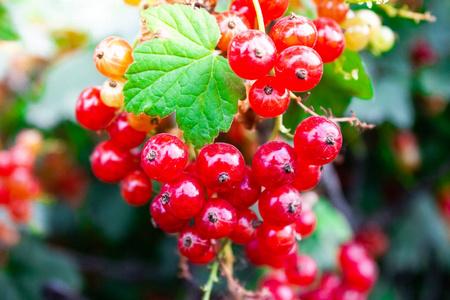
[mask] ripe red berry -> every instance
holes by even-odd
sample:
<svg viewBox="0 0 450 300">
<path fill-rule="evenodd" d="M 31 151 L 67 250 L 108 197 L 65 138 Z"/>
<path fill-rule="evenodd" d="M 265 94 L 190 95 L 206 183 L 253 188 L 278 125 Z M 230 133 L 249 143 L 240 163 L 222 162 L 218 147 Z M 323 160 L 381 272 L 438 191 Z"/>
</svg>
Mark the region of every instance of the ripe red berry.
<svg viewBox="0 0 450 300">
<path fill-rule="evenodd" d="M 366 248 L 367 251 L 372 257 L 377 258 L 383 256 L 387 251 L 389 247 L 389 239 L 385 233 L 384 233 L 380 227 L 372 225 L 368 225 L 360 229 L 355 235 L 355 241 L 359 243 Z"/>
<path fill-rule="evenodd" d="M 291 300 L 295 299 L 295 295 L 293 290 L 288 284 L 275 279 L 270 279 L 263 281 L 260 288 L 261 290 L 265 289 L 268 290 L 271 295 L 271 297 L 267 298 L 261 298 L 264 300 Z"/>
<path fill-rule="evenodd" d="M 12 199 L 9 203 L 8 207 L 7 207 L 11 220 L 16 223 L 25 223 L 30 221 L 32 214 L 32 203 L 28 201 L 24 200 Z"/>
<path fill-rule="evenodd" d="M 196 165 L 196 169 L 198 177 L 203 185 L 208 188 L 217 191 L 225 191 L 234 188 L 240 184 L 244 177 L 245 173 L 245 162 L 243 157 L 239 150 L 232 145 L 224 143 L 214 143 L 203 148 L 197 158 Z"/>
<path fill-rule="evenodd" d="M 276 76 L 285 86 L 289 90 L 297 92 L 302 92 L 307 91 L 315 87 L 319 82 L 323 73 L 323 64 L 319 54 L 311 48 L 304 46 L 292 46 L 282 51 L 278 57 L 275 67 Z"/>
<path fill-rule="evenodd" d="M 195 216 L 194 220 L 197 228 L 204 237 L 212 239 L 218 239 L 228 237 L 234 229 L 236 225 L 236 212 L 234 207 L 227 201 L 219 198 L 210 198 L 205 203 L 199 213 Z"/>
<path fill-rule="evenodd" d="M 301 295 L 301 299 L 304 300 L 333 300 L 333 291 L 320 287 L 317 288 L 303 295 Z"/>
<path fill-rule="evenodd" d="M 321 17 L 313 21 L 317 29 L 317 41 L 314 50 L 321 56 L 323 63 L 328 63 L 333 61 L 340 57 L 344 50 L 345 46 L 345 38 L 343 33 L 340 27 L 333 19 Z"/>
<path fill-rule="evenodd" d="M 165 209 L 162 203 L 161 198 L 161 194 L 155 197 L 150 206 L 150 213 L 152 217 L 152 221 L 160 228 L 164 231 L 168 233 L 176 233 L 181 231 L 186 228 L 189 224 L 190 220 L 189 219 L 183 220 L 177 218 L 172 214 Z"/>
<path fill-rule="evenodd" d="M 377 279 L 378 275 L 378 269 L 376 264 L 372 258 L 365 258 L 363 260 L 348 264 L 342 267 L 343 278 L 344 284 L 362 292 L 368 292 L 374 285 Z"/>
<path fill-rule="evenodd" d="M 213 247 L 217 248 L 219 247 L 214 247 L 218 244 L 215 244 L 210 247 L 210 248 L 205 254 L 197 258 L 190 258 L 189 261 L 195 264 L 207 264 L 213 261 L 215 257 L 215 253 Z M 219 249 L 215 249 L 217 250 Z"/>
<path fill-rule="evenodd" d="M 276 46 L 278 52 L 281 52 L 287 48 L 294 46 L 303 46 L 312 47 L 316 44 L 317 36 L 317 32 L 316 28 L 314 24 L 311 20 L 304 16 L 296 15 L 293 12 L 291 15 L 283 18 L 276 22 L 276 24 L 271 28 L 270 36 L 274 42 Z"/>
<path fill-rule="evenodd" d="M 218 193 L 219 197 L 224 199 L 231 203 L 235 208 L 247 208 L 251 206 L 257 202 L 260 196 L 261 192 L 261 187 L 256 181 L 253 173 L 250 167 L 245 166 L 245 173 L 244 177 L 239 185 L 234 188 L 227 191 L 221 192 Z"/>
<path fill-rule="evenodd" d="M 125 148 L 129 149 L 134 148 L 142 144 L 146 137 L 146 133 L 136 130 L 130 126 L 127 120 L 126 113 L 124 112 L 118 116 L 112 124 L 108 126 L 108 131 L 112 140 L 116 142 Z"/>
<path fill-rule="evenodd" d="M 358 243 L 353 241 L 349 241 L 341 246 L 338 255 L 338 260 L 341 267 L 344 268 L 348 265 L 354 264 L 354 263 L 362 261 L 368 258 L 369 256 L 367 251 L 362 245 Z"/>
<path fill-rule="evenodd" d="M 302 203 L 300 194 L 296 189 L 289 185 L 285 185 L 280 188 L 272 189 L 267 189 L 262 192 L 258 205 L 261 216 L 265 222 L 269 223 L 276 226 L 284 226 L 292 224 L 299 218 L 302 210 Z"/>
<path fill-rule="evenodd" d="M 100 95 L 100 87 L 89 87 L 82 91 L 77 101 L 75 110 L 76 118 L 80 125 L 88 129 L 93 130 L 99 130 L 105 127 L 112 121 L 115 116 L 117 109 L 115 108 L 106 106 L 101 100 Z"/>
<path fill-rule="evenodd" d="M 341 285 L 334 293 L 334 296 L 332 300 L 366 300 L 367 296 L 363 293 L 351 287 L 345 285 Z"/>
<path fill-rule="evenodd" d="M 250 25 L 249 29 L 250 28 L 255 28 L 256 14 L 252 0 L 234 0 L 231 5 L 230 10 L 235 11 L 243 15 L 248 21 Z"/>
<path fill-rule="evenodd" d="M 344 0 L 323 0 L 318 3 L 317 8 L 318 16 L 321 17 L 325 17 L 330 18 L 337 22 L 337 23 L 341 23 L 346 17 L 347 13 L 349 9 L 349 5 L 345 3 L 344 4 Z"/>
<path fill-rule="evenodd" d="M 319 287 L 322 288 L 329 290 L 334 291 L 340 286 L 342 281 L 340 277 L 336 274 L 329 272 L 324 272 L 319 283 Z"/>
<path fill-rule="evenodd" d="M 132 53 L 132 48 L 126 41 L 121 38 L 117 37 L 108 37 L 99 43 L 96 48 L 94 52 L 94 62 L 99 72 L 105 76 L 111 78 L 117 78 L 122 77 L 125 73 L 129 65 L 133 62 Z"/>
<path fill-rule="evenodd" d="M 158 134 L 149 139 L 142 150 L 141 161 L 142 167 L 149 177 L 157 181 L 163 182 L 167 182 L 174 179 L 181 174 L 187 164 L 188 158 L 188 151 L 186 145 L 177 137 L 171 134 L 161 133 L 163 134 Z"/>
<path fill-rule="evenodd" d="M 297 219 L 295 223 L 295 227 L 296 231 L 300 234 L 302 239 L 306 238 L 312 235 L 314 232 L 317 226 L 317 217 L 314 211 L 313 210 L 308 208 L 309 209 L 304 209 L 301 213 L 299 218 Z"/>
<path fill-rule="evenodd" d="M 259 0 L 260 5 L 264 20 L 266 21 L 269 20 L 275 20 L 279 18 L 284 15 L 284 14 L 287 10 L 289 5 L 289 0 Z"/>
<path fill-rule="evenodd" d="M 295 232 L 294 227 L 290 225 L 283 227 L 274 226 L 267 223 L 263 221 L 263 224 L 257 228 L 257 238 L 258 242 L 262 249 L 266 251 L 270 252 L 274 255 L 283 255 L 289 253 L 295 245 Z"/>
<path fill-rule="evenodd" d="M 5 177 L 10 175 L 12 172 L 14 168 L 13 159 L 11 153 L 8 151 L 0 151 L 0 177 L 5 176 Z"/>
<path fill-rule="evenodd" d="M 341 149 L 342 143 L 342 135 L 337 125 L 325 117 L 319 116 L 312 116 L 302 121 L 296 129 L 294 137 L 294 146 L 298 156 L 306 163 L 314 165 L 324 165 L 329 163 L 335 159 Z"/>
<path fill-rule="evenodd" d="M 254 111 L 254 112 L 263 117 L 270 118 L 283 114 L 287 109 L 289 105 L 290 99 L 289 91 L 278 81 L 277 81 L 275 76 L 266 76 L 254 82 L 249 92 L 248 98 L 250 105 Z"/>
<path fill-rule="evenodd" d="M 109 183 L 114 183 L 123 179 L 131 169 L 133 163 L 130 151 L 124 148 L 120 145 L 112 141 L 106 141 L 97 145 L 90 157 L 91 167 L 94 174 L 99 180 Z"/>
<path fill-rule="evenodd" d="M 130 152 L 132 163 L 130 170 L 141 170 L 141 152 L 142 152 L 140 148 L 134 148 L 130 150 Z"/>
<path fill-rule="evenodd" d="M 252 161 L 252 170 L 258 183 L 267 188 L 276 188 L 290 183 L 294 179 L 297 168 L 297 156 L 294 148 L 283 142 L 273 141 L 261 146 L 255 154 Z"/>
<path fill-rule="evenodd" d="M 216 20 L 219 26 L 221 33 L 221 37 L 217 45 L 222 51 L 228 51 L 228 47 L 230 43 L 232 38 L 238 34 L 247 30 L 251 28 L 250 24 L 247 19 L 243 15 L 238 12 L 230 10 L 231 11 L 226 11 L 221 13 L 216 16 Z"/>
<path fill-rule="evenodd" d="M 198 258 L 206 254 L 209 250 L 211 246 L 211 241 L 201 236 L 200 232 L 198 230 L 195 226 L 189 226 L 181 232 L 178 241 L 178 247 L 181 254 L 191 259 Z"/>
<path fill-rule="evenodd" d="M 304 163 L 302 159 L 299 159 L 297 163 L 297 171 L 295 176 L 291 184 L 295 188 L 299 191 L 306 191 L 311 189 L 315 187 L 319 182 L 322 175 L 322 171 L 323 167 L 319 166 L 311 165 Z"/>
<path fill-rule="evenodd" d="M 229 236 L 229 237 L 234 243 L 244 245 L 248 244 L 256 239 L 256 228 L 262 224 L 262 223 L 258 218 L 256 214 L 251 210 L 247 208 L 243 208 L 245 209 L 240 209 L 236 210 L 236 225 L 233 231 Z"/>
<path fill-rule="evenodd" d="M 245 79 L 252 80 L 258 79 L 264 77 L 275 66 L 277 55 L 275 45 L 268 35 L 260 31 L 251 29 L 237 35 L 230 41 L 228 52 L 228 58 L 230 66 L 237 75 Z"/>
<path fill-rule="evenodd" d="M 245 250 L 246 256 L 250 263 L 255 266 L 261 266 L 268 265 L 267 260 L 268 262 L 267 251 L 263 251 L 262 247 L 259 244 L 257 239 L 255 239 L 255 240 L 246 245 L 245 246 Z"/>
<path fill-rule="evenodd" d="M 307 286 L 311 285 L 314 281 L 318 273 L 318 268 L 316 262 L 309 255 L 299 254 L 288 258 L 285 263 L 285 270 L 288 281 L 292 284 L 300 286 Z"/>
<path fill-rule="evenodd" d="M 203 206 L 205 198 L 205 190 L 198 180 L 198 179 L 191 175 L 186 173 L 183 173 L 173 180 L 166 183 L 161 187 L 161 200 L 164 205 L 164 207 L 176 217 L 180 219 L 189 219 L 199 213 Z"/>
<path fill-rule="evenodd" d="M 150 178 L 141 170 L 134 170 L 126 175 L 124 179 L 121 184 L 121 194 L 125 201 L 130 204 L 136 206 L 144 205 L 146 203 L 150 200 L 152 193 L 152 184 Z"/>
</svg>

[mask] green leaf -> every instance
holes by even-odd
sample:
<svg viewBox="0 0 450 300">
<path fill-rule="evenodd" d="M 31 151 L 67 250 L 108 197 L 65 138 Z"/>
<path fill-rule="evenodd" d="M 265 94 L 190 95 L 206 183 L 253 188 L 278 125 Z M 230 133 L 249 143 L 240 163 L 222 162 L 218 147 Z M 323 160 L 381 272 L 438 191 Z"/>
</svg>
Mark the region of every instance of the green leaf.
<svg viewBox="0 0 450 300">
<path fill-rule="evenodd" d="M 126 74 L 128 81 L 124 88 L 126 112 L 143 113 L 163 117 L 176 111 L 176 120 L 187 142 L 198 148 L 207 143 L 211 143 L 220 131 L 228 131 L 237 108 L 238 99 L 245 99 L 245 88 L 240 78 L 234 74 L 225 58 L 215 55 L 214 49 L 220 37 L 220 31 L 214 18 L 204 9 L 195 10 L 188 6 L 182 5 L 163 5 L 143 11 L 143 16 L 147 21 L 149 29 L 160 36 L 139 46 L 134 50 L 133 55 L 135 61 L 129 68 Z"/>
<path fill-rule="evenodd" d="M 13 40 L 17 40 L 19 37 L 13 26 L 11 18 L 5 6 L 1 3 L 0 4 L 0 40 L 10 41 Z"/>
</svg>

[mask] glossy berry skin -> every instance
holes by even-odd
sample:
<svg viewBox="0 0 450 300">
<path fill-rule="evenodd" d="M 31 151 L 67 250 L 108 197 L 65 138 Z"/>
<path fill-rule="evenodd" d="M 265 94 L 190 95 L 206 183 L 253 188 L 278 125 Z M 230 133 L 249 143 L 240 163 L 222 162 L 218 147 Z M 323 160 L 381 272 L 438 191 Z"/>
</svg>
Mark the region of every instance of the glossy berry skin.
<svg viewBox="0 0 450 300">
<path fill-rule="evenodd" d="M 251 28 L 249 21 L 243 15 L 238 12 L 230 10 L 231 11 L 226 11 L 221 13 L 216 16 L 216 20 L 219 26 L 221 33 L 221 37 L 217 45 L 222 51 L 228 51 L 228 47 L 230 43 L 232 38 L 238 34 L 247 30 Z"/>
<path fill-rule="evenodd" d="M 345 38 L 343 33 L 339 25 L 333 20 L 329 18 L 319 18 L 313 21 L 317 29 L 317 40 L 316 45 L 312 48 L 321 56 L 323 63 L 328 63 L 333 61 L 340 57 L 344 50 L 345 46 Z"/>
<path fill-rule="evenodd" d="M 119 108 L 123 106 L 124 102 L 123 87 L 126 82 L 127 81 L 123 79 L 119 78 L 114 80 L 110 79 L 106 80 L 102 85 L 100 95 L 103 103 L 108 106 L 111 107 Z"/>
<path fill-rule="evenodd" d="M 259 0 L 259 2 L 263 16 L 263 17 L 265 21 L 270 20 L 275 20 L 283 16 L 286 11 L 287 11 L 289 4 L 289 0 Z"/>
<path fill-rule="evenodd" d="M 211 241 L 203 237 L 195 226 L 189 226 L 181 232 L 178 241 L 178 246 L 180 253 L 188 258 L 193 259 L 198 258 L 206 254 L 209 250 L 211 246 Z"/>
<path fill-rule="evenodd" d="M 277 60 L 275 68 L 276 75 L 280 82 L 284 83 L 287 89 L 296 92 L 302 92 L 310 90 L 318 84 L 323 74 L 323 64 L 320 56 L 314 49 L 304 46 L 295 46 L 288 48 L 281 52 Z"/>
<path fill-rule="evenodd" d="M 150 213 L 152 217 L 152 221 L 160 228 L 164 231 L 168 233 L 176 233 L 181 231 L 188 227 L 190 221 L 189 219 L 183 220 L 177 218 L 172 214 L 165 209 L 162 203 L 161 198 L 161 194 L 155 197 L 150 206 Z"/>
<path fill-rule="evenodd" d="M 112 121 L 115 116 L 117 110 L 115 108 L 106 106 L 101 100 L 100 95 L 100 87 L 89 87 L 82 91 L 77 101 L 75 110 L 76 118 L 79 124 L 88 129 L 93 130 L 99 130 L 105 127 Z"/>
<path fill-rule="evenodd" d="M 116 118 L 112 124 L 108 126 L 107 130 L 110 135 L 111 139 L 119 144 L 125 148 L 130 149 L 134 148 L 142 144 L 146 137 L 146 133 L 144 132 L 138 131 L 131 127 L 127 120 L 125 111 Z"/>
<path fill-rule="evenodd" d="M 162 202 L 165 209 L 172 213 L 176 217 L 180 219 L 190 219 L 200 212 L 203 206 L 205 197 L 205 190 L 198 180 L 198 179 L 191 175 L 186 173 L 183 173 L 175 179 L 164 184 L 161 189 Z"/>
<path fill-rule="evenodd" d="M 343 0 L 323 0 L 318 3 L 317 8 L 318 16 L 321 17 L 325 17 L 330 18 L 337 22 L 338 23 L 340 23 L 345 20 L 347 13 L 349 10 L 349 5 L 345 4 Z"/>
<path fill-rule="evenodd" d="M 13 159 L 11 153 L 8 151 L 2 150 L 4 151 L 0 151 L 0 177 L 5 176 L 5 177 L 10 175 L 13 172 L 14 168 Z"/>
<path fill-rule="evenodd" d="M 258 218 L 256 214 L 251 210 L 247 208 L 243 208 L 245 209 L 240 209 L 236 210 L 236 225 L 233 231 L 229 236 L 229 237 L 234 243 L 244 245 L 248 244 L 256 239 L 256 228 L 262 224 L 262 223 Z"/>
<path fill-rule="evenodd" d="M 271 299 L 276 300 L 291 300 L 296 299 L 294 292 L 290 286 L 288 284 L 275 279 L 269 279 L 264 281 L 261 285 L 260 289 L 266 289 L 270 292 L 271 296 L 271 297 L 267 298 L 263 298 L 261 299 L 267 300 Z"/>
<path fill-rule="evenodd" d="M 188 151 L 186 145 L 177 137 L 171 134 L 161 133 L 163 134 L 158 134 L 149 139 L 142 150 L 141 159 L 141 164 L 143 169 L 151 179 L 162 182 L 167 182 L 176 178 L 183 171 L 187 164 L 188 158 Z"/>
<path fill-rule="evenodd" d="M 263 266 L 268 265 L 267 260 L 268 262 L 268 256 L 267 251 L 264 251 L 260 245 L 257 239 L 255 239 L 255 240 L 245 245 L 245 250 L 246 256 L 248 260 L 252 265 L 260 267 Z"/>
<path fill-rule="evenodd" d="M 333 291 L 323 288 L 319 287 L 303 295 L 300 296 L 302 296 L 301 299 L 304 300 L 333 300 Z"/>
<path fill-rule="evenodd" d="M 297 163 L 297 171 L 295 176 L 291 184 L 295 188 L 299 191 L 306 191 L 311 189 L 315 187 L 319 182 L 321 178 L 322 174 L 322 166 L 317 166 L 308 164 L 303 162 L 300 158 Z"/>
<path fill-rule="evenodd" d="M 356 232 L 355 237 L 355 241 L 364 246 L 371 257 L 378 258 L 384 255 L 388 251 L 389 245 L 389 240 L 388 236 L 384 233 L 380 227 L 372 225 L 368 225 L 370 226 L 365 226 L 361 228 Z"/>
<path fill-rule="evenodd" d="M 366 300 L 367 296 L 363 293 L 357 290 L 352 287 L 344 285 L 342 285 L 334 292 L 332 300 Z"/>
<path fill-rule="evenodd" d="M 343 281 L 341 279 L 337 274 L 329 272 L 324 272 L 322 275 L 322 276 L 319 283 L 319 287 L 333 291 L 337 290 Z"/>
<path fill-rule="evenodd" d="M 121 194 L 125 201 L 131 205 L 138 206 L 143 205 L 149 201 L 151 197 L 152 193 L 152 184 L 150 178 L 141 170 L 134 170 L 126 175 L 124 179 L 121 183 Z"/>
<path fill-rule="evenodd" d="M 126 116 L 127 116 L 127 120 L 131 127 L 138 131 L 146 132 L 150 131 L 154 129 L 158 126 L 160 122 L 160 118 L 157 116 L 149 116 L 143 113 L 136 115 L 133 113 L 127 113 Z"/>
<path fill-rule="evenodd" d="M 315 261 L 310 256 L 302 254 L 296 254 L 298 255 L 289 257 L 285 262 L 285 270 L 288 281 L 292 284 L 300 286 L 308 286 L 312 284 L 317 276 L 318 272 L 318 267 Z"/>
<path fill-rule="evenodd" d="M 123 179 L 129 172 L 132 166 L 132 158 L 129 151 L 113 141 L 106 141 L 97 145 L 90 157 L 91 167 L 95 176 L 102 181 L 109 183 L 114 183 Z"/>
<path fill-rule="evenodd" d="M 338 261 L 341 267 L 345 268 L 349 265 L 362 261 L 369 258 L 368 252 L 367 251 L 364 247 L 364 246 L 358 243 L 353 241 L 349 241 L 341 246 L 338 255 Z"/>
<path fill-rule="evenodd" d="M 258 200 L 260 196 L 261 192 L 261 186 L 257 182 L 253 173 L 250 167 L 245 166 L 245 173 L 244 177 L 240 183 L 234 188 L 227 191 L 221 192 L 218 193 L 219 197 L 224 199 L 231 203 L 236 209 L 243 208 L 247 208 L 255 204 Z"/>
<path fill-rule="evenodd" d="M 255 28 L 256 18 L 256 12 L 253 5 L 252 0 L 234 0 L 231 5 L 230 10 L 235 11 L 243 15 L 248 21 L 251 29 Z"/>
<path fill-rule="evenodd" d="M 14 223 L 18 223 L 20 224 L 29 222 L 31 218 L 32 214 L 32 203 L 28 201 L 15 199 L 10 201 L 8 206 L 7 208 L 11 219 Z"/>
<path fill-rule="evenodd" d="M 367 258 L 360 261 L 349 264 L 342 268 L 343 278 L 344 284 L 362 292 L 367 292 L 372 289 L 378 277 L 378 269 L 376 264 L 372 258 Z"/>
<path fill-rule="evenodd" d="M 255 154 L 252 161 L 252 170 L 255 178 L 259 184 L 267 188 L 277 188 L 290 183 L 294 179 L 297 168 L 297 156 L 294 148 L 283 142 L 273 141 L 261 146 Z"/>
<path fill-rule="evenodd" d="M 285 185 L 275 189 L 267 189 L 262 192 L 258 205 L 261 216 L 265 222 L 269 223 L 276 226 L 284 226 L 292 224 L 299 218 L 302 210 L 302 203 L 300 194 L 296 189 L 289 185 Z"/>
<path fill-rule="evenodd" d="M 296 232 L 300 234 L 302 239 L 306 238 L 312 235 L 316 229 L 317 225 L 317 217 L 315 213 L 312 209 L 304 209 L 301 213 L 299 218 L 295 221 L 295 226 Z"/>
<path fill-rule="evenodd" d="M 257 30 L 250 29 L 237 35 L 230 41 L 228 52 L 228 58 L 230 66 L 235 73 L 242 78 L 250 80 L 255 80 L 264 77 L 275 65 L 277 57 L 277 52 L 274 43 L 268 35 Z"/>
<path fill-rule="evenodd" d="M 248 98 L 250 105 L 254 111 L 254 112 L 263 117 L 268 118 L 272 118 L 282 114 L 287 110 L 290 102 L 290 98 L 289 91 L 277 80 L 275 76 L 268 75 L 254 82 L 249 92 Z"/>
<path fill-rule="evenodd" d="M 198 230 L 204 237 L 212 239 L 220 239 L 229 236 L 236 226 L 236 210 L 230 203 L 225 200 L 218 198 L 209 198 L 205 203 L 200 211 L 194 218 L 195 223 Z"/>
<path fill-rule="evenodd" d="M 306 46 L 312 48 L 316 44 L 317 36 L 317 32 L 316 28 L 314 24 L 311 20 L 306 17 L 298 15 L 292 14 L 291 15 L 283 18 L 276 22 L 271 31 L 270 36 L 274 42 L 278 51 L 281 52 L 287 48 L 294 46 Z"/>
<path fill-rule="evenodd" d="M 203 255 L 199 257 L 195 258 L 190 258 L 189 261 L 195 264 L 207 264 L 213 261 L 215 257 L 215 254 L 213 248 L 214 246 L 212 245 L 208 251 Z"/>
<path fill-rule="evenodd" d="M 219 192 L 229 190 L 239 185 L 243 179 L 245 174 L 245 162 L 243 157 L 239 150 L 231 144 L 223 143 L 214 143 L 203 148 L 197 158 L 196 165 L 197 176 L 205 187 Z"/>
<path fill-rule="evenodd" d="M 100 42 L 97 46 L 94 52 L 94 61 L 95 65 L 100 73 L 107 77 L 112 78 L 118 78 L 124 76 L 125 73 L 129 65 L 133 62 L 132 53 L 132 48 L 126 41 L 121 38 L 117 37 L 109 37 Z"/>
<path fill-rule="evenodd" d="M 295 244 L 295 231 L 293 226 L 289 225 L 284 227 L 280 227 L 271 225 L 264 221 L 263 224 L 257 228 L 257 239 L 259 244 L 264 251 L 270 252 L 274 255 L 285 255 L 291 251 Z"/>
<path fill-rule="evenodd" d="M 294 146 L 298 156 L 302 158 L 305 163 L 313 165 L 324 165 L 329 163 L 335 159 L 339 152 L 342 146 L 342 137 L 341 132 L 337 125 L 325 117 L 319 116 L 312 116 L 302 121 L 296 129 L 294 137 Z"/>
<path fill-rule="evenodd" d="M 360 51 L 364 49 L 368 46 L 370 39 L 370 29 L 365 21 L 357 17 L 353 17 L 347 19 L 339 25 L 344 29 L 345 42 L 345 46 L 348 50 L 355 51 Z"/>
</svg>

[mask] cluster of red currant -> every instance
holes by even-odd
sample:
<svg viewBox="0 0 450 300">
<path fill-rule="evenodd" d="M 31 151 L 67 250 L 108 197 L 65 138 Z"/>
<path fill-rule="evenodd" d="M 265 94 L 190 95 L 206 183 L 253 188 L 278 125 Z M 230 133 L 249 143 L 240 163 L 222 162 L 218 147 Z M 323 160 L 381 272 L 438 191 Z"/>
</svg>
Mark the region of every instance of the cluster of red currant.
<svg viewBox="0 0 450 300">
<path fill-rule="evenodd" d="M 42 146 L 43 138 L 39 131 L 31 129 L 27 129 L 20 132 L 17 136 L 14 144 L 10 149 L 0 151 L 0 208 L 3 207 L 9 212 L 10 218 L 14 223 L 24 223 L 30 220 L 32 208 L 32 201 L 36 199 L 41 193 L 41 187 L 39 182 L 33 173 L 33 168 L 35 163 L 36 157 Z"/>
</svg>

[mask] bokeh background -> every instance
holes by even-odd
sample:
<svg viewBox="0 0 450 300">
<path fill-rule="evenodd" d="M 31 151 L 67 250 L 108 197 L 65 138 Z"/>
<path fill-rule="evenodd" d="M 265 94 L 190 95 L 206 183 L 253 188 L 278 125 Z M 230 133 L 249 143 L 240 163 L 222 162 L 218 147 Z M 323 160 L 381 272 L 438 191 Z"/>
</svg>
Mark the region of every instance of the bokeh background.
<svg viewBox="0 0 450 300">
<path fill-rule="evenodd" d="M 198 287 L 206 281 L 209 270 L 203 266 L 191 266 L 193 281 L 177 279 L 178 258 L 175 239 L 152 227 L 148 206 L 133 208 L 122 200 L 117 185 L 107 185 L 96 180 L 90 171 L 89 156 L 96 143 L 105 139 L 105 135 L 83 130 L 74 119 L 74 106 L 79 93 L 88 86 L 101 85 L 106 79 L 96 71 L 92 58 L 93 50 L 99 41 L 113 35 L 122 37 L 131 44 L 139 33 L 139 13 L 136 7 L 128 6 L 121 0 L 0 0 L 0 25 L 10 16 L 18 41 L 0 41 L 0 149 L 9 149 L 22 129 L 34 128 L 43 134 L 44 142 L 34 165 L 34 173 L 42 189 L 32 206 L 28 221 L 22 224 L 12 223 L 5 209 L 0 206 L 0 299 L 199 299 L 201 292 Z M 369 299 L 450 299 L 450 108 L 450 2 L 439 0 L 403 0 L 394 4 L 400 6 L 404 4 L 417 11 L 430 11 L 438 21 L 416 23 L 411 20 L 397 17 L 391 18 L 378 8 L 373 8 L 396 33 L 397 39 L 393 50 L 378 57 L 366 50 L 360 53 L 372 82 L 374 97 L 369 101 L 359 99 L 348 93 L 323 87 L 317 97 L 338 116 L 348 116 L 352 110 L 361 120 L 378 125 L 375 129 L 362 132 L 345 124 L 341 125 L 345 142 L 342 152 L 334 164 L 326 167 L 322 181 L 314 191 L 304 195 L 318 201 L 314 207 L 319 221 L 316 233 L 310 238 L 300 242 L 301 251 L 314 257 L 322 270 L 335 268 L 335 253 L 339 244 L 355 235 L 359 238 L 375 245 L 380 271 L 380 278 Z M 257 278 L 265 271 L 248 265 L 241 246 L 234 249 L 237 256 L 235 275 L 249 288 L 256 288 Z M 230 141 L 236 140 L 236 135 L 255 135 L 241 128 L 236 129 L 220 138 Z M 213 299 L 226 299 L 226 287 L 223 279 L 214 290 Z M 290 109 L 286 125 L 300 121 L 303 114 L 295 107 Z M 263 140 L 272 126 L 269 121 L 258 126 L 259 138 Z M 253 144 L 245 146 L 249 152 L 257 149 L 259 143 L 256 139 Z M 303 11 L 298 1 L 292 1 L 292 10 Z M 228 1 L 219 1 L 218 11 L 226 9 Z M 355 4 L 354 9 L 365 8 Z"/>
</svg>

